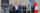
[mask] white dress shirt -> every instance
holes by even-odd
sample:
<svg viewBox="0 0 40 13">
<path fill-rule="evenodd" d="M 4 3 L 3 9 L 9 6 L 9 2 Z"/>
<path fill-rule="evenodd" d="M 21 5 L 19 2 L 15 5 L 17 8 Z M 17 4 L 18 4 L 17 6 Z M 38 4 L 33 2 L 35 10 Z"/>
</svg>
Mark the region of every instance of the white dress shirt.
<svg viewBox="0 0 40 13">
<path fill-rule="evenodd" d="M 15 5 L 15 9 L 17 10 L 18 9 L 18 5 Z"/>
</svg>

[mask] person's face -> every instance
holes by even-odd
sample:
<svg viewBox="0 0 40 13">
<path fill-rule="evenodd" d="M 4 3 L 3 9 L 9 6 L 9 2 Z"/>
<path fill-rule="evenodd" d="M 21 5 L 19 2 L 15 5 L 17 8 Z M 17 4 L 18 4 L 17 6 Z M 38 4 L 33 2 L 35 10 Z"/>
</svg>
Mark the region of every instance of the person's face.
<svg viewBox="0 0 40 13">
<path fill-rule="evenodd" d="M 20 5 L 20 2 L 17 2 L 16 5 Z"/>
</svg>

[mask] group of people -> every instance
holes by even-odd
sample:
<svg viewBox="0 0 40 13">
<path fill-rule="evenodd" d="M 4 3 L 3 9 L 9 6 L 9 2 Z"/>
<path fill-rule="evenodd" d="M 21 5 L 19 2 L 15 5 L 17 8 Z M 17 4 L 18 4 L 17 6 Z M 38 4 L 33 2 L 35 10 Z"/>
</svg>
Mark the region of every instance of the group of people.
<svg viewBox="0 0 40 13">
<path fill-rule="evenodd" d="M 8 2 L 7 0 L 2 2 L 3 5 L 2 5 L 2 11 L 5 11 L 3 13 L 31 13 L 32 12 L 32 13 L 36 13 L 36 11 L 38 11 L 38 13 L 40 12 L 40 9 L 39 8 L 40 8 L 40 2 L 39 2 L 37 0 L 36 1 L 33 1 L 33 0 L 9 0 L 9 3 Z M 6 4 L 7 4 L 7 5 Z M 9 5 L 8 5 L 9 4 Z M 35 10 L 35 11 L 34 11 Z"/>
</svg>

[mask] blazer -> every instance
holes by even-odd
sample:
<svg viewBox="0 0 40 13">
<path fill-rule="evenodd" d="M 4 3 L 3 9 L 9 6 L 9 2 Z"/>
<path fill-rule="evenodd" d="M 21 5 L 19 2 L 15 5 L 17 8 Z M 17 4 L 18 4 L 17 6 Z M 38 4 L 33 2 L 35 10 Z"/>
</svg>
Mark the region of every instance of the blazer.
<svg viewBox="0 0 40 13">
<path fill-rule="evenodd" d="M 24 9 L 26 10 L 26 7 L 24 8 L 24 6 L 20 6 L 19 4 L 18 9 L 19 10 L 15 10 L 15 6 L 14 5 L 12 9 L 13 11 L 10 10 L 10 13 L 21 13 L 21 10 L 22 8 L 24 13 L 27 13 L 25 12 L 27 11 L 24 12 Z"/>
</svg>

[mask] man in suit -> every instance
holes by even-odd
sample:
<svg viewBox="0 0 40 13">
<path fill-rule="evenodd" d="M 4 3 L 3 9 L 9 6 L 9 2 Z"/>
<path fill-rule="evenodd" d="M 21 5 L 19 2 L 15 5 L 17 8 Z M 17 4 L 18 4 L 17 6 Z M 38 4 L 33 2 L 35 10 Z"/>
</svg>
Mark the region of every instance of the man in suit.
<svg viewBox="0 0 40 13">
<path fill-rule="evenodd" d="M 24 8 L 24 2 L 20 3 L 20 1 L 18 1 L 16 2 L 16 0 L 15 0 L 15 3 L 14 0 L 12 0 L 13 2 L 12 2 L 12 5 L 13 6 L 12 9 L 13 9 L 13 12 L 10 13 L 21 13 L 21 12 L 26 13 L 26 7 Z M 21 9 L 23 9 L 23 11 Z M 20 5 L 20 4 L 22 4 Z M 21 6 L 22 5 L 22 6 Z M 25 11 L 24 10 L 25 10 Z"/>
<path fill-rule="evenodd" d="M 13 6 L 12 5 L 13 12 L 9 11 L 12 13 L 21 13 L 21 10 L 22 8 L 24 13 L 27 13 L 25 12 L 27 11 L 24 12 L 24 10 L 25 9 L 26 11 L 26 7 L 24 8 L 24 6 L 25 5 L 21 6 L 20 3 L 18 3 L 16 4 Z"/>
</svg>

